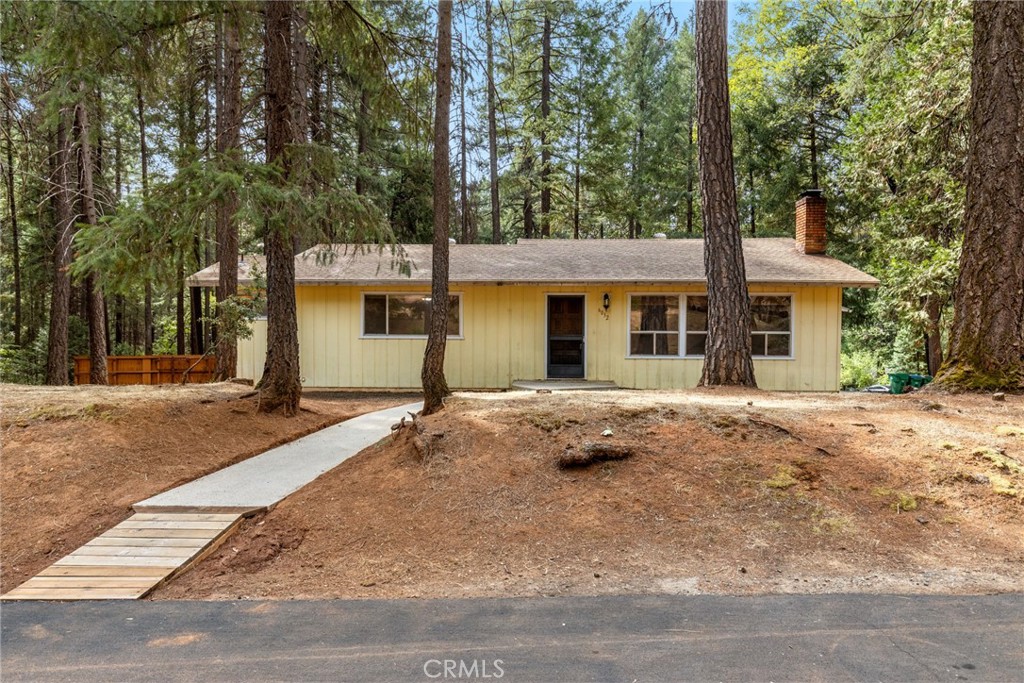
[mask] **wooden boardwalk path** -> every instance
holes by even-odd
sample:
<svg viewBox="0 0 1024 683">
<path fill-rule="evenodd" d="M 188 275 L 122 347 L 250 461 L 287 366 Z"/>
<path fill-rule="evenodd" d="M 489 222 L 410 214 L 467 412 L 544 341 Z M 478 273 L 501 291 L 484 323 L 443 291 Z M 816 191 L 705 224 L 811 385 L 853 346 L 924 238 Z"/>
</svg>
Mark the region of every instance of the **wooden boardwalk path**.
<svg viewBox="0 0 1024 683">
<path fill-rule="evenodd" d="M 136 514 L 58 561 L 21 585 L 0 597 L 5 600 L 138 599 L 216 548 L 240 522 L 244 515 L 240 513 L 218 514 L 198 512 L 177 511 Z"/>
<path fill-rule="evenodd" d="M 407 413 L 421 410 L 420 402 L 368 413 L 326 428 L 135 504 L 136 514 L 60 560 L 0 598 L 6 600 L 138 599 L 195 563 L 219 546 L 246 516 L 275 506 L 278 502 L 352 456 L 390 434 L 390 427 Z"/>
</svg>

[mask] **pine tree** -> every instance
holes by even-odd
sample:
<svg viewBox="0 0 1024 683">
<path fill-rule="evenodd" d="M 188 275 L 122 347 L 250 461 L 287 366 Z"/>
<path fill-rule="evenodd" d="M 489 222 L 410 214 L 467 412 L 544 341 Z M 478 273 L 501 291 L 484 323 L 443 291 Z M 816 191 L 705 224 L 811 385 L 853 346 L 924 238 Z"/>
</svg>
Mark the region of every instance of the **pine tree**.
<svg viewBox="0 0 1024 683">
<path fill-rule="evenodd" d="M 277 211 L 266 217 L 267 295 L 267 352 L 263 375 L 257 386 L 260 392 L 260 407 L 265 413 L 280 409 L 286 416 L 297 413 L 301 394 L 295 289 L 295 264 L 291 231 L 285 207 L 276 207 Z M 267 64 L 266 101 L 267 138 L 266 153 L 267 163 L 273 166 L 278 186 L 283 186 L 289 181 L 291 165 L 289 146 L 293 140 L 291 107 L 293 100 L 292 31 L 292 3 L 269 0 L 265 4 L 265 48 Z"/>
<path fill-rule="evenodd" d="M 449 313 L 449 273 L 450 181 L 449 137 L 451 93 L 452 87 L 452 1 L 438 0 L 434 153 L 433 169 L 434 173 L 434 234 L 432 256 L 431 312 L 421 377 L 424 394 L 423 415 L 430 415 L 444 408 L 443 399 L 450 394 L 444 372 L 444 365 Z"/>
<path fill-rule="evenodd" d="M 974 5 L 974 44 L 973 51 L 964 246 L 954 296 L 954 313 L 949 356 L 936 381 L 940 386 L 982 389 L 1024 389 L 1024 206 L 1021 202 L 1024 192 L 1024 71 L 1024 3 L 979 2 Z"/>
<path fill-rule="evenodd" d="M 708 291 L 708 331 L 701 385 L 732 385 L 755 386 L 750 344 L 750 306 L 738 220 L 733 165 L 727 66 L 727 31 L 726 4 L 715 0 L 698 0 L 696 7 L 697 89 L 697 110 L 700 184 L 704 222 L 704 257 Z"/>
</svg>

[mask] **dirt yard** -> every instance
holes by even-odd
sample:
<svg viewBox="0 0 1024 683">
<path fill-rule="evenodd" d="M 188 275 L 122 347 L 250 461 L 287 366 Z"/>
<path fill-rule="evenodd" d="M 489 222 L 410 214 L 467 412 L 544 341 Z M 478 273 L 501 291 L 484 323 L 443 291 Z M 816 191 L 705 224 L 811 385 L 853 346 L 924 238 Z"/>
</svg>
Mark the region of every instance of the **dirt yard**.
<svg viewBox="0 0 1024 683">
<path fill-rule="evenodd" d="M 1005 403 L 983 396 L 837 394 L 819 395 L 717 390 L 673 393 L 625 392 L 458 395 L 442 414 L 426 419 L 419 449 L 408 429 L 357 456 L 250 523 L 205 563 L 158 591 L 155 598 L 446 597 L 622 593 L 979 592 L 1024 590 L 1024 396 L 1008 396 Z M 580 453 L 588 442 L 632 448 L 633 457 L 563 470 L 555 464 L 564 453 Z"/>
<path fill-rule="evenodd" d="M 8 591 L 59 558 L 128 517 L 133 503 L 302 435 L 368 411 L 415 400 L 404 394 L 313 394 L 305 398 L 297 418 L 257 415 L 255 399 L 239 399 L 250 387 L 227 384 L 145 387 L 32 387 L 0 384 L 0 435 L 2 451 L 0 486 L 0 592 Z"/>
</svg>

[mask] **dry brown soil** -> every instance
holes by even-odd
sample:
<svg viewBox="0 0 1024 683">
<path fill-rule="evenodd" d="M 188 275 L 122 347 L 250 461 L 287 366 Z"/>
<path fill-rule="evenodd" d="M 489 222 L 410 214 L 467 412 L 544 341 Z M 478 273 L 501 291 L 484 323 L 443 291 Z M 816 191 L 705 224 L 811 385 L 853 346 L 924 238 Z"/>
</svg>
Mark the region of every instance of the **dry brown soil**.
<svg viewBox="0 0 1024 683">
<path fill-rule="evenodd" d="M 66 554 L 129 516 L 133 503 L 313 431 L 365 412 L 414 400 L 397 394 L 320 394 L 306 396 L 296 418 L 257 414 L 255 399 L 239 399 L 250 387 L 226 383 L 205 385 L 136 387 L 33 387 L 0 384 L 0 560 L 2 564 L 0 592 L 6 592 Z"/>
<path fill-rule="evenodd" d="M 787 394 L 719 389 L 715 391 L 457 395 L 441 414 L 425 419 L 427 454 L 414 447 L 412 431 L 404 430 L 351 459 L 247 525 L 204 563 L 158 591 L 156 598 L 244 598 L 513 596 L 620 593 L 978 592 L 1024 590 L 1024 474 L 1024 396 L 1009 396 L 1001 403 L 987 396 L 826 394 Z M 566 471 L 556 467 L 560 454 L 590 442 L 606 442 L 633 448 L 634 457 Z"/>
</svg>

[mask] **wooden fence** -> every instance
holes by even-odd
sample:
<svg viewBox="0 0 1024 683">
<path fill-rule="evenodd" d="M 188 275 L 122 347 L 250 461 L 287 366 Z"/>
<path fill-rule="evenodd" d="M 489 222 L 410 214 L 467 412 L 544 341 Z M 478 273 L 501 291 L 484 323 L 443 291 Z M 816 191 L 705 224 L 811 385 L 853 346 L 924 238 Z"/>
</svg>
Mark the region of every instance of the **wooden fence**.
<svg viewBox="0 0 1024 683">
<path fill-rule="evenodd" d="M 187 381 L 192 384 L 212 381 L 215 368 L 215 357 L 211 355 L 204 358 L 197 364 L 201 356 L 197 355 L 144 355 L 140 356 L 107 356 L 108 380 L 109 385 L 140 385 L 179 383 L 184 372 L 194 364 L 194 368 L 188 373 Z M 75 384 L 89 384 L 90 362 L 88 356 L 76 356 L 74 360 Z"/>
</svg>

